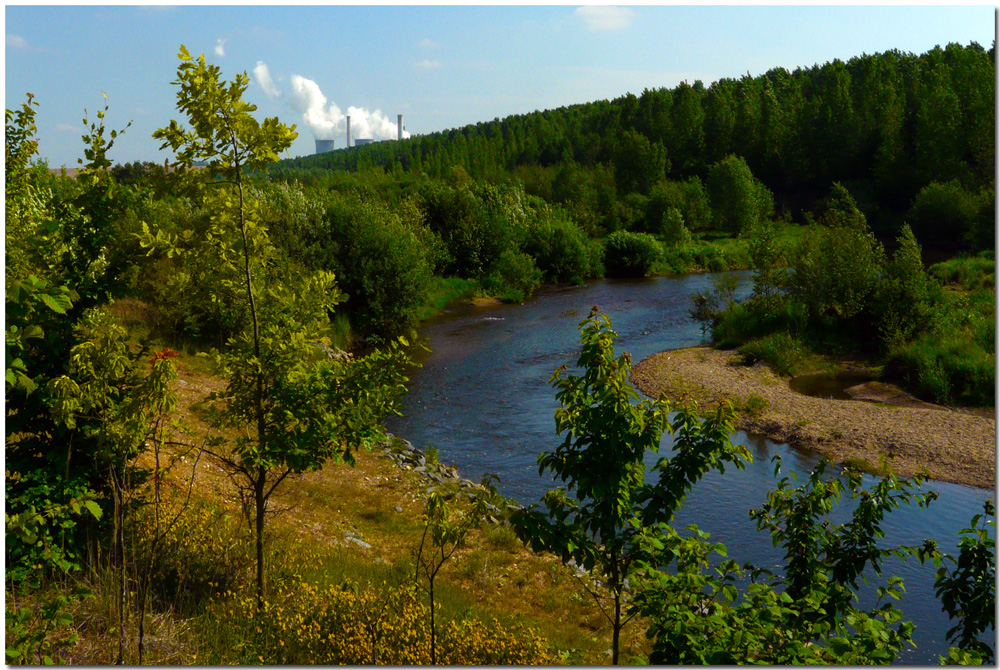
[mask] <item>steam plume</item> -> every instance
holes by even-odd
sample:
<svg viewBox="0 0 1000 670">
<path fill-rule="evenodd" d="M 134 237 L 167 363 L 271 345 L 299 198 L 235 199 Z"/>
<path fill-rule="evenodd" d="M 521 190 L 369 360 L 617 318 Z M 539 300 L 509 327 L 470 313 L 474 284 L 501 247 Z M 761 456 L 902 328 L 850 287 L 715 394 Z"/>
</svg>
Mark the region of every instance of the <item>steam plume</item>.
<svg viewBox="0 0 1000 670">
<path fill-rule="evenodd" d="M 331 139 L 346 132 L 346 116 L 351 116 L 352 136 L 356 138 L 371 138 L 377 140 L 395 139 L 397 135 L 397 123 L 378 110 L 372 111 L 360 107 L 350 106 L 345 113 L 333 102 L 327 104 L 328 100 L 314 81 L 298 75 L 291 75 L 292 106 L 302 113 L 303 122 L 310 127 L 316 139 Z M 402 137 L 406 138 L 411 135 L 404 130 Z"/>
</svg>

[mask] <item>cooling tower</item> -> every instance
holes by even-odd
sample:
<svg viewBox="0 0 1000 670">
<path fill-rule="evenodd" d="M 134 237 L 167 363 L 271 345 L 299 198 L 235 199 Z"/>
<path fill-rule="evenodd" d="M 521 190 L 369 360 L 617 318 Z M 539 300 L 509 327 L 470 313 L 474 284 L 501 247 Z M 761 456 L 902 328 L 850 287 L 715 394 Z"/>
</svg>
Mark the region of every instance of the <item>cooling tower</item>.
<svg viewBox="0 0 1000 670">
<path fill-rule="evenodd" d="M 352 147 L 351 136 L 351 118 L 350 115 L 346 116 L 346 147 Z"/>
<path fill-rule="evenodd" d="M 315 153 L 319 154 L 333 151 L 334 149 L 335 140 L 327 140 L 315 139 Z"/>
<path fill-rule="evenodd" d="M 403 128 L 404 130 L 403 121 L 403 115 L 398 113 L 397 118 L 397 139 L 402 141 L 403 137 Z"/>
</svg>

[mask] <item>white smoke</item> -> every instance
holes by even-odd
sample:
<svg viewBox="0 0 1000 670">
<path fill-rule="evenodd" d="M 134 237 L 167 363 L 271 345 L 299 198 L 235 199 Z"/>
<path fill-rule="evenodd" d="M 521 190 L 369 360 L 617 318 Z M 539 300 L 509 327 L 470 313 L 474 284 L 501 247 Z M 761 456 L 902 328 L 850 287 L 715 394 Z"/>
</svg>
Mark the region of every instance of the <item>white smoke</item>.
<svg viewBox="0 0 1000 670">
<path fill-rule="evenodd" d="M 258 61 L 253 70 L 253 74 L 257 83 L 263 90 L 268 97 L 272 99 L 279 96 L 280 92 L 275 85 L 270 75 L 268 67 L 262 61 Z"/>
<path fill-rule="evenodd" d="M 377 140 L 397 139 L 397 126 L 396 121 L 388 117 L 378 109 L 372 112 L 364 108 L 352 106 L 348 107 L 346 114 L 333 101 L 327 105 L 328 100 L 315 82 L 299 75 L 291 75 L 292 106 L 302 113 L 303 122 L 311 129 L 316 139 L 330 139 L 346 133 L 346 117 L 351 116 L 351 138 L 371 138 Z M 403 138 L 410 138 L 410 133 L 403 131 Z"/>
</svg>

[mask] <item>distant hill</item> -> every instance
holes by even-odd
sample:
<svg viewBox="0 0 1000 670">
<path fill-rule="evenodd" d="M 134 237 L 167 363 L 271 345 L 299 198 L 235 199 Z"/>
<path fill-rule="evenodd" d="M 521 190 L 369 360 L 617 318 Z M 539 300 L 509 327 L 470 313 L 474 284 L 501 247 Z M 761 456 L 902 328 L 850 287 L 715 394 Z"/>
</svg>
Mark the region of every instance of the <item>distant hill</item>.
<svg viewBox="0 0 1000 670">
<path fill-rule="evenodd" d="M 457 165 L 476 180 L 503 181 L 520 179 L 528 191 L 548 195 L 561 172 L 578 170 L 594 178 L 612 177 L 617 195 L 644 194 L 659 180 L 704 179 L 710 166 L 731 153 L 744 157 L 753 172 L 777 195 L 779 208 L 796 208 L 801 200 L 827 192 L 834 181 L 849 185 L 862 207 L 904 211 L 924 185 L 958 179 L 969 189 L 994 184 L 995 46 L 987 50 L 974 43 L 967 46 L 952 44 L 919 55 L 892 51 L 793 70 L 775 68 L 761 76 L 719 80 L 706 87 L 700 81 L 599 101 L 524 114 L 416 137 L 283 161 L 274 170 L 288 174 L 318 170 L 364 170 L 377 167 L 391 173 L 424 173 L 431 177 L 447 177 Z"/>
</svg>

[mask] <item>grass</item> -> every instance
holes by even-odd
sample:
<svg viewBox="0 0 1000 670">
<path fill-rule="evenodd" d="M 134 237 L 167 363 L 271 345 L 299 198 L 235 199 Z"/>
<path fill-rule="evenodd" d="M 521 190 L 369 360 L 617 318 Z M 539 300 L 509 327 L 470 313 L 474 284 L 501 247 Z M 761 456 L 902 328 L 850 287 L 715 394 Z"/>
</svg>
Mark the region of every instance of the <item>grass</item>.
<svg viewBox="0 0 1000 670">
<path fill-rule="evenodd" d="M 995 286 L 995 266 L 994 253 L 990 251 L 985 251 L 975 256 L 960 256 L 935 264 L 929 268 L 928 273 L 940 281 L 943 285 L 956 287 L 966 291 L 971 291 L 984 288 L 992 290 Z"/>
<path fill-rule="evenodd" d="M 817 365 L 817 356 L 798 338 L 784 332 L 778 332 L 747 342 L 739 347 L 738 351 L 742 355 L 744 364 L 751 365 L 759 361 L 764 361 L 778 374 L 782 376 L 796 374 L 808 369 L 814 369 Z"/>
<path fill-rule="evenodd" d="M 275 495 L 268 520 L 266 578 L 271 601 L 291 603 L 302 584 L 319 589 L 352 583 L 364 593 L 383 584 L 408 585 L 414 578 L 414 552 L 422 535 L 423 492 L 428 483 L 413 472 L 397 468 L 390 460 L 361 449 L 355 467 L 331 463 L 319 471 L 292 477 Z M 252 592 L 254 565 L 248 527 L 233 489 L 222 471 L 202 461 L 195 479 L 195 504 L 184 515 L 182 524 L 164 545 L 156 561 L 154 598 L 147 616 L 147 661 L 164 663 L 254 664 L 267 657 L 252 628 L 235 626 L 232 613 Z M 580 664 L 606 663 L 604 652 L 610 645 L 610 626 L 571 569 L 552 556 L 535 554 L 523 546 L 508 525 L 482 524 L 443 569 L 435 587 L 440 623 L 464 618 L 487 623 L 499 618 L 505 627 L 522 621 L 537 629 L 555 660 Z M 96 574 L 85 580 L 98 598 L 76 607 L 73 627 L 82 639 L 67 650 L 64 658 L 78 664 L 112 663 L 117 646 L 114 580 Z M 207 431 L 199 413 L 190 409 L 204 392 L 222 383 L 194 367 L 201 359 L 184 354 L 178 360 L 182 395 L 178 410 L 196 435 Z M 642 622 L 634 622 L 623 631 L 623 658 L 648 652 Z M 176 505 L 186 491 L 183 467 L 173 471 L 164 504 Z M 136 661 L 137 616 L 133 611 L 126 622 L 126 664 Z M 142 552 L 142 534 L 133 529 L 130 547 Z M 348 532 L 371 545 L 368 549 L 346 540 Z M 455 497 L 450 504 L 463 508 L 465 498 Z"/>
<path fill-rule="evenodd" d="M 434 276 L 431 282 L 424 305 L 417 310 L 415 316 L 417 322 L 422 321 L 444 310 L 449 304 L 462 300 L 468 300 L 472 298 L 478 286 L 475 280 L 452 277 L 445 278 Z"/>
</svg>

